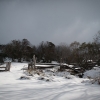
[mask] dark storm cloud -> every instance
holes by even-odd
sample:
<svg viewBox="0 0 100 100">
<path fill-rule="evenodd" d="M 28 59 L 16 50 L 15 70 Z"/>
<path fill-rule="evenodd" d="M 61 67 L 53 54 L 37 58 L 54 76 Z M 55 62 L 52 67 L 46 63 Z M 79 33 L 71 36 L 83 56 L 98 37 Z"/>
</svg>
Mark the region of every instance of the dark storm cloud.
<svg viewBox="0 0 100 100">
<path fill-rule="evenodd" d="M 100 0 L 0 0 L 0 43 L 7 43 L 11 40 L 16 39 L 21 39 L 26 38 L 33 44 L 37 44 L 41 42 L 42 41 L 51 41 L 55 43 L 55 44 L 59 44 L 61 42 L 70 43 L 74 41 L 84 42 L 86 41 L 87 42 L 92 41 L 94 34 L 96 34 L 100 29 L 100 4 Z"/>
</svg>

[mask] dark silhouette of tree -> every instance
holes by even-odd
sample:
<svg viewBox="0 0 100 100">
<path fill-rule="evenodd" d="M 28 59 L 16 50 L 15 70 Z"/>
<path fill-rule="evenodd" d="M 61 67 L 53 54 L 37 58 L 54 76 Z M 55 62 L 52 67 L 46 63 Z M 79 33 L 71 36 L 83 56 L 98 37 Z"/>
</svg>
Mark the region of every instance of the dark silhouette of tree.
<svg viewBox="0 0 100 100">
<path fill-rule="evenodd" d="M 96 50 L 98 55 L 98 59 L 100 59 L 100 31 L 97 31 L 99 32 L 95 35 L 94 40 Z"/>
<path fill-rule="evenodd" d="M 73 63 L 80 63 L 80 56 L 79 51 L 80 43 L 76 41 L 74 41 L 74 42 L 70 44 L 71 52 L 71 56 L 70 61 Z"/>
<path fill-rule="evenodd" d="M 50 62 L 54 60 L 58 61 L 59 63 L 62 59 L 62 62 L 65 62 L 70 64 L 71 63 L 78 63 L 80 66 L 82 63 L 82 61 L 93 60 L 97 61 L 96 60 L 100 61 L 100 31 L 95 35 L 94 40 L 93 42 L 89 42 L 89 43 L 84 42 L 80 44 L 79 42 L 75 41 L 73 42 L 69 45 L 67 45 L 63 43 L 59 45 L 55 45 L 54 43 L 47 41 L 46 42 L 42 41 L 38 46 L 32 45 L 31 44 L 27 39 L 17 40 L 13 40 L 9 43 L 7 44 L 3 50 L 4 55 L 2 56 L 6 56 L 5 55 L 13 59 L 19 59 L 20 62 L 22 57 L 23 59 L 28 60 L 29 60 L 33 58 L 33 55 L 35 55 L 37 59 L 37 61 L 43 60 L 43 62 Z"/>
<path fill-rule="evenodd" d="M 46 41 L 45 43 L 43 40 L 37 48 L 38 59 L 41 60 L 43 60 L 45 62 L 52 62 L 50 61 L 55 60 L 56 56 L 55 58 L 55 45 L 51 42 Z"/>
<path fill-rule="evenodd" d="M 31 48 L 30 43 L 27 39 L 23 39 L 21 42 L 22 47 L 21 45 L 22 54 L 22 58 L 26 59 L 27 61 L 30 55 L 29 52 L 30 54 Z"/>
<path fill-rule="evenodd" d="M 30 42 L 26 39 L 21 40 L 23 41 L 17 40 L 13 40 L 9 43 L 7 44 L 4 50 L 4 51 L 7 55 L 7 56 L 12 58 L 13 59 L 19 59 L 20 62 L 21 60 L 21 58 L 28 59 L 30 58 L 30 54 L 34 53 L 33 52 L 33 48 L 30 46 Z"/>
<path fill-rule="evenodd" d="M 4 50 L 4 52 L 8 55 L 6 56 L 13 58 L 11 59 L 21 58 L 22 56 L 21 45 L 21 41 L 19 40 L 14 40 L 12 41 L 8 44 L 6 46 Z"/>
<path fill-rule="evenodd" d="M 69 58 L 71 53 L 70 48 L 67 44 L 63 43 L 59 44 L 61 45 L 56 46 L 56 53 L 57 61 L 59 62 L 63 62 L 70 63 Z"/>
</svg>

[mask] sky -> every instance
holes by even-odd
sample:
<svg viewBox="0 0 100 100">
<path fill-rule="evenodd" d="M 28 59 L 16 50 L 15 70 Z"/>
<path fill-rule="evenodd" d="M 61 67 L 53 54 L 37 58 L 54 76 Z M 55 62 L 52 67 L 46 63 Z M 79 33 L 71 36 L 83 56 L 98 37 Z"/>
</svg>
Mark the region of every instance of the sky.
<svg viewBox="0 0 100 100">
<path fill-rule="evenodd" d="M 81 43 L 84 42 L 89 42 L 93 41 L 93 37 L 97 34 L 100 29 L 100 0 L 0 0 L 0 44 L 6 44 L 10 42 L 12 40 L 17 40 L 28 39 L 32 44 L 36 45 L 43 41 L 49 41 L 55 43 L 53 44 L 57 44 L 64 43 L 69 44 L 75 41 L 77 41 Z"/>
</svg>

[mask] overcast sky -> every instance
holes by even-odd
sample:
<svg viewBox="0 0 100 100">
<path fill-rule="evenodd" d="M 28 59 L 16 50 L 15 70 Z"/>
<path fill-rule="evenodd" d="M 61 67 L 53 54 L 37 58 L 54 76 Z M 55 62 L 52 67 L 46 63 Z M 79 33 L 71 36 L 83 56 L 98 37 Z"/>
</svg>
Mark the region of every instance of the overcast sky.
<svg viewBox="0 0 100 100">
<path fill-rule="evenodd" d="M 12 40 L 16 39 L 16 40 L 25 38 L 29 40 L 32 44 L 36 45 L 43 41 L 50 41 L 54 43 L 54 44 L 58 44 L 62 42 L 69 44 L 70 43 L 74 41 L 83 42 L 88 42 L 93 40 L 93 36 L 100 30 L 100 0 L 0 0 L 0 44 L 4 44 L 8 43 Z"/>
</svg>

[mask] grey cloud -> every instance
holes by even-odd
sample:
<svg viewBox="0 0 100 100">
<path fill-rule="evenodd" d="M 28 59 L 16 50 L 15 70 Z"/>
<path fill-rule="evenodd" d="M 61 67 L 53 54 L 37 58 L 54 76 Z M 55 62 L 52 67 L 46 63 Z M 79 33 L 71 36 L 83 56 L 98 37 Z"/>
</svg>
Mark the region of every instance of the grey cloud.
<svg viewBox="0 0 100 100">
<path fill-rule="evenodd" d="M 33 44 L 37 44 L 41 42 L 42 41 L 51 41 L 55 43 L 55 44 L 59 44 L 61 42 L 69 43 L 75 41 L 75 40 L 81 42 L 87 42 L 92 41 L 94 34 L 96 34 L 100 29 L 100 15 L 99 11 L 100 7 L 100 1 L 98 0 L 41 0 L 0 0 L 0 43 L 7 43 L 11 40 L 16 39 L 21 39 L 26 38 Z"/>
</svg>

